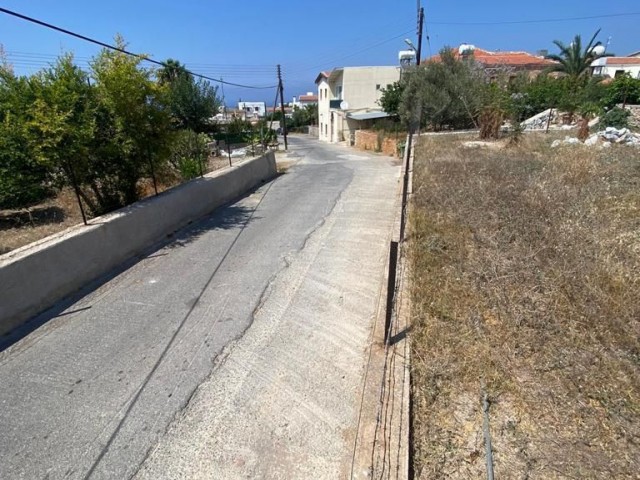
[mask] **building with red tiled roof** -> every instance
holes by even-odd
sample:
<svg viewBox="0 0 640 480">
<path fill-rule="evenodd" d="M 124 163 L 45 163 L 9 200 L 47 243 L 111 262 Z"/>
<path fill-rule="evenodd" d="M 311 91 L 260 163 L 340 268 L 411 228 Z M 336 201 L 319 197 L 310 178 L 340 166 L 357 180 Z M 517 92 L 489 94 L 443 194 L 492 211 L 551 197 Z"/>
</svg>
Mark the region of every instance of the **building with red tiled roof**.
<svg viewBox="0 0 640 480">
<path fill-rule="evenodd" d="M 520 72 L 528 72 L 531 76 L 535 76 L 556 63 L 541 56 L 535 55 L 522 51 L 491 51 L 478 48 L 468 45 L 462 45 L 457 49 L 452 49 L 453 56 L 458 59 L 465 58 L 473 58 L 474 61 L 481 65 L 490 76 L 496 76 L 501 73 L 511 76 Z M 437 62 L 441 61 L 440 55 L 435 55 L 428 60 Z"/>
<path fill-rule="evenodd" d="M 640 79 L 640 57 L 634 56 L 630 56 L 628 57 L 602 57 L 595 60 L 591 63 L 591 67 L 593 75 L 602 75 L 602 76 L 614 78 L 624 74 L 628 74 L 633 78 Z"/>
<path fill-rule="evenodd" d="M 299 101 L 302 105 L 313 104 L 317 104 L 318 100 L 318 96 L 313 94 L 308 94 L 304 95 L 300 95 L 298 99 Z"/>
</svg>

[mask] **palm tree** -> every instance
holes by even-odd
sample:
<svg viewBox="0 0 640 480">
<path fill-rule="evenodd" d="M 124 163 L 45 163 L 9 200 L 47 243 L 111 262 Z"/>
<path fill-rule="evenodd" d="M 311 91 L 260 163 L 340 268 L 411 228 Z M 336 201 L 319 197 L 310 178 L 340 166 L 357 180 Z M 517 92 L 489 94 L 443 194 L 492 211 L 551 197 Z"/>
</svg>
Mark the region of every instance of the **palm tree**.
<svg viewBox="0 0 640 480">
<path fill-rule="evenodd" d="M 161 84 L 171 83 L 180 77 L 185 76 L 186 78 L 189 74 L 185 66 L 178 61 L 173 59 L 169 59 L 163 62 L 163 67 L 158 70 L 158 79 Z"/>
<path fill-rule="evenodd" d="M 568 46 L 558 40 L 554 40 L 554 44 L 560 49 L 560 53 L 548 55 L 545 58 L 559 62 L 547 70 L 550 72 L 561 72 L 575 79 L 588 76 L 591 63 L 596 59 L 605 56 L 612 56 L 613 54 L 606 53 L 595 48 L 602 45 L 601 41 L 594 42 L 600 32 L 600 28 L 592 37 L 584 49 L 582 49 L 581 35 L 576 35 L 573 40 Z"/>
</svg>

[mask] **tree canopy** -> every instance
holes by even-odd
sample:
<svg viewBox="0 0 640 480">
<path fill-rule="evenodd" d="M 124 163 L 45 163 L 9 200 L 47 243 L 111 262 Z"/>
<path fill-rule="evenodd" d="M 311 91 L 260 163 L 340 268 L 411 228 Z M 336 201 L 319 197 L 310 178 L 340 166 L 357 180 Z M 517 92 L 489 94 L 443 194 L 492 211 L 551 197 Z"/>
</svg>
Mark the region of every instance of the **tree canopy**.
<svg viewBox="0 0 640 480">
<path fill-rule="evenodd" d="M 596 59 L 602 56 L 611 56 L 611 54 L 598 54 L 596 48 L 601 45 L 601 41 L 595 41 L 600 32 L 600 28 L 594 34 L 583 49 L 583 45 L 581 35 L 575 35 L 574 39 L 569 45 L 565 45 L 562 41 L 558 40 L 553 41 L 560 51 L 558 54 L 549 54 L 545 58 L 556 61 L 558 63 L 547 70 L 550 72 L 560 72 L 576 79 L 587 76 L 592 62 Z"/>
</svg>

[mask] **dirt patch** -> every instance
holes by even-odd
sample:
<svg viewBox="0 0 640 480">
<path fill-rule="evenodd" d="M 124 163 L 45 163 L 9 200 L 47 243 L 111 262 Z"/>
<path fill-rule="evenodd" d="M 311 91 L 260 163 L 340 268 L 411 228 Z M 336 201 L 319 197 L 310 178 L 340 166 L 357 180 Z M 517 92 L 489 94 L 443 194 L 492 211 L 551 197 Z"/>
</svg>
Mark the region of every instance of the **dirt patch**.
<svg viewBox="0 0 640 480">
<path fill-rule="evenodd" d="M 0 210 L 0 255 L 82 223 L 82 217 L 75 194 L 71 188 L 63 188 L 56 196 L 28 209 L 18 210 Z M 155 183 L 159 193 L 169 189 L 179 184 L 179 178 L 165 174 Z M 227 157 L 210 157 L 205 173 L 229 167 L 229 161 Z M 139 187 L 142 192 L 142 199 L 156 194 L 152 179 L 145 179 L 140 182 Z M 244 159 L 232 159 L 233 164 Z M 88 218 L 92 218 L 87 209 L 85 208 Z"/>
<path fill-rule="evenodd" d="M 416 153 L 411 236 L 413 315 L 412 358 L 416 478 L 482 478 L 486 477 L 482 428 L 482 384 L 486 385 L 497 478 L 637 478 L 640 467 L 640 249 L 640 160 L 637 149 L 617 145 L 607 151 L 551 150 L 549 137 L 527 135 L 520 147 L 470 150 L 452 137 L 422 137 Z"/>
</svg>

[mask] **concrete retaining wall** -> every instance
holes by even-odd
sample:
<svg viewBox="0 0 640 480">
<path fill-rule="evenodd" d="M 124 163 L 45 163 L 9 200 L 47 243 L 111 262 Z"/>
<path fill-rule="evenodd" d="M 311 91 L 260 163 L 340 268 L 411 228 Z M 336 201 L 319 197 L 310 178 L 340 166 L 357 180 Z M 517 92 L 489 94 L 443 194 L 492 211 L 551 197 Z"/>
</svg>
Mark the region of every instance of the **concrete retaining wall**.
<svg viewBox="0 0 640 480">
<path fill-rule="evenodd" d="M 238 197 L 259 184 L 276 176 L 276 165 L 274 153 L 270 152 L 260 158 L 246 161 L 227 170 L 212 173 L 112 213 L 91 220 L 88 226 L 80 225 L 21 248 L 0 256 L 0 335 L 24 323 L 27 319 L 53 305 L 58 301 L 164 238 L 170 233 L 211 212 L 217 207 Z"/>
<path fill-rule="evenodd" d="M 308 129 L 308 133 L 311 137 L 318 138 L 319 138 L 319 127 L 317 126 L 309 126 Z"/>
</svg>

